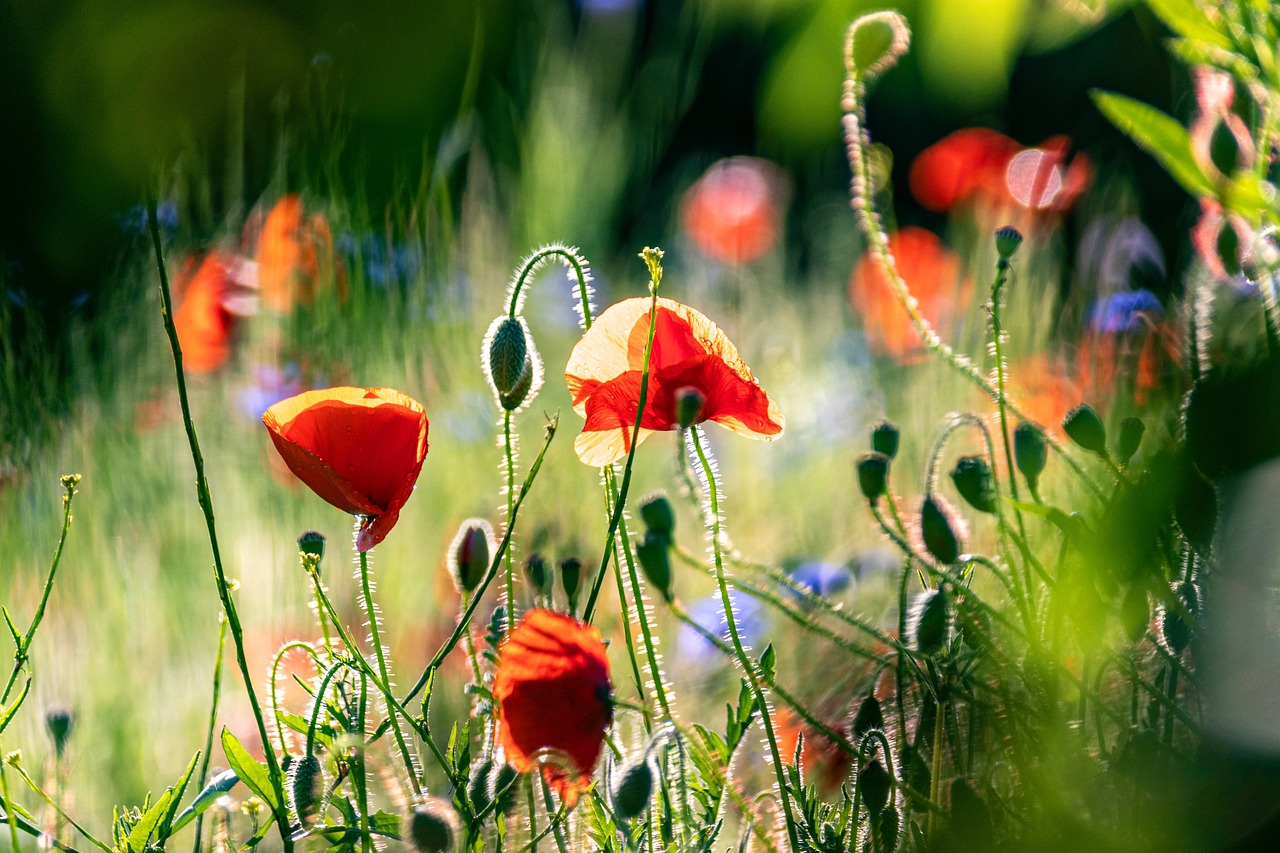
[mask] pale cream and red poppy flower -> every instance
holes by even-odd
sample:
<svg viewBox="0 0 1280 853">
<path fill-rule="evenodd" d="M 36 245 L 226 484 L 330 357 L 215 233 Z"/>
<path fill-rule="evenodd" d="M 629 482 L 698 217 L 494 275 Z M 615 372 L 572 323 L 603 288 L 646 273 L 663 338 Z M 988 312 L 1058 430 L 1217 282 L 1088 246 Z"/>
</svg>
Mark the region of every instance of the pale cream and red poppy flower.
<svg viewBox="0 0 1280 853">
<path fill-rule="evenodd" d="M 654 432 L 677 429 L 677 396 L 685 389 L 696 389 L 705 399 L 696 422 L 713 421 L 747 438 L 771 440 L 783 434 L 785 420 L 777 406 L 761 388 L 727 336 L 701 312 L 672 300 L 658 299 L 648 392 L 637 441 L 641 442 Z M 650 322 L 650 298 L 632 298 L 612 306 L 599 317 L 574 348 L 566 368 L 566 379 L 575 411 L 585 419 L 583 431 L 575 441 L 575 449 L 582 462 L 599 468 L 627 456 L 637 415 L 645 348 Z"/>
<path fill-rule="evenodd" d="M 293 473 L 322 498 L 339 509 L 364 518 L 357 536 L 357 550 L 367 551 L 382 541 L 398 520 L 400 510 L 411 494 L 426 455 L 429 422 L 420 403 L 398 391 L 386 388 L 337 387 L 307 392 L 279 402 L 266 411 L 262 419 L 279 454 Z"/>
<path fill-rule="evenodd" d="M 612 690 L 607 652 L 598 629 L 568 616 L 544 609 L 529 610 L 500 647 L 493 692 L 499 703 L 499 741 L 509 762 L 524 773 L 541 763 L 545 779 L 571 808 L 581 791 L 589 785 L 591 773 L 599 758 L 607 731 L 612 721 Z"/>
</svg>

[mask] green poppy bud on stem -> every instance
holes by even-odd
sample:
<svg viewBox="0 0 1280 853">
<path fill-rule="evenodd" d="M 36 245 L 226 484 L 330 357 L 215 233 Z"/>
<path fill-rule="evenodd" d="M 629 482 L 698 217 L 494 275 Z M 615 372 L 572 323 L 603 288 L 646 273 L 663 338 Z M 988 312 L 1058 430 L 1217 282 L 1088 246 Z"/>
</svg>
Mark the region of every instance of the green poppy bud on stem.
<svg viewBox="0 0 1280 853">
<path fill-rule="evenodd" d="M 862 455 L 857 461 L 856 468 L 859 486 L 866 499 L 874 506 L 880 498 L 886 494 L 889 463 L 889 457 L 883 453 L 874 451 Z"/>
<path fill-rule="evenodd" d="M 480 815 L 492 802 L 492 793 L 490 789 L 490 776 L 495 763 L 492 758 L 483 758 L 478 760 L 472 765 L 467 792 L 474 815 Z"/>
<path fill-rule="evenodd" d="M 1165 647 L 1175 655 L 1180 655 L 1190 643 L 1194 622 L 1198 619 L 1200 610 L 1200 599 L 1199 592 L 1194 583 L 1187 581 L 1179 581 L 1173 585 L 1173 591 L 1175 596 L 1190 617 L 1190 623 L 1181 610 L 1167 607 L 1162 611 L 1160 620 L 1161 638 Z"/>
<path fill-rule="evenodd" d="M 1117 460 L 1122 464 L 1127 464 L 1140 447 L 1145 431 L 1145 423 L 1137 417 L 1127 417 L 1121 422 L 1119 435 L 1117 443 Z"/>
<path fill-rule="evenodd" d="M 317 813 L 324 786 L 324 781 L 321 763 L 318 757 L 313 754 L 295 760 L 289 770 L 289 790 L 295 814 L 304 826 L 309 825 Z"/>
<path fill-rule="evenodd" d="M 1072 440 L 1083 449 L 1103 457 L 1107 457 L 1106 430 L 1101 418 L 1095 409 L 1086 403 L 1082 403 L 1071 410 L 1063 420 L 1063 429 Z"/>
<path fill-rule="evenodd" d="M 643 759 L 635 763 L 623 766 L 614 780 L 610 793 L 612 806 L 616 814 L 624 820 L 629 820 L 641 814 L 647 806 L 651 796 L 653 787 L 653 772 L 647 761 Z"/>
<path fill-rule="evenodd" d="M 863 792 L 864 800 L 870 813 L 874 816 L 879 814 L 888 803 L 891 792 L 891 782 L 890 775 L 878 759 L 872 759 L 862 769 L 857 778 L 857 783 Z"/>
<path fill-rule="evenodd" d="M 931 494 L 926 496 L 922 506 L 920 519 L 922 539 L 926 549 L 939 563 L 947 565 L 957 562 L 961 549 L 960 539 L 955 530 L 956 523 L 950 517 L 950 510 L 942 499 Z"/>
<path fill-rule="evenodd" d="M 960 458 L 951 472 L 950 476 L 957 490 L 967 503 L 979 511 L 993 515 L 996 510 L 996 496 L 991 469 L 985 459 L 979 456 L 966 456 Z"/>
<path fill-rule="evenodd" d="M 855 742 L 857 742 L 870 731 L 874 729 L 884 730 L 885 722 L 881 706 L 873 693 L 867 695 L 860 705 L 854 717 L 852 727 Z"/>
<path fill-rule="evenodd" d="M 541 382 L 541 362 L 524 320 L 520 317 L 500 316 L 491 324 L 484 341 L 482 364 L 500 406 L 507 411 L 514 411 L 523 405 Z"/>
<path fill-rule="evenodd" d="M 54 745 L 55 753 L 60 756 L 64 753 L 73 724 L 73 715 L 67 708 L 52 708 L 46 712 L 45 719 L 46 729 Z"/>
<path fill-rule="evenodd" d="M 908 632 L 913 646 L 918 653 L 925 656 L 933 656 L 943 651 L 947 643 L 951 617 L 949 596 L 945 589 L 940 587 L 922 592 L 914 601 L 909 615 Z"/>
<path fill-rule="evenodd" d="M 664 493 L 654 493 L 644 498 L 640 504 L 639 511 L 642 520 L 649 531 L 671 537 L 675 524 L 675 515 L 672 505 Z"/>
<path fill-rule="evenodd" d="M 552 593 L 553 579 L 553 571 L 551 566 L 542 554 L 534 552 L 527 557 L 524 564 L 525 577 L 537 595 L 548 596 Z"/>
<path fill-rule="evenodd" d="M 1039 428 L 1029 423 L 1020 423 L 1014 432 L 1014 451 L 1015 463 L 1033 492 L 1037 490 L 1039 478 L 1047 463 L 1047 447 L 1045 439 Z"/>
<path fill-rule="evenodd" d="M 456 813 L 448 802 L 440 798 L 429 798 L 414 808 L 408 820 L 408 836 L 417 853 L 447 853 L 454 850 L 461 832 L 460 822 Z"/>
<path fill-rule="evenodd" d="M 889 460 L 894 459 L 899 448 L 900 436 L 900 431 L 894 424 L 887 420 L 882 420 L 873 427 L 871 435 L 871 445 L 873 450 L 882 454 Z"/>
<path fill-rule="evenodd" d="M 706 402 L 706 394 L 700 389 L 693 386 L 682 386 L 675 391 L 675 410 L 677 424 L 683 429 L 687 429 L 700 422 Z"/>
<path fill-rule="evenodd" d="M 563 588 L 566 594 L 571 612 L 576 612 L 582 580 L 582 564 L 580 560 L 571 557 L 561 560 L 558 567 Z"/>
<path fill-rule="evenodd" d="M 1023 237 L 1017 229 L 1011 226 L 1005 226 L 995 231 L 995 245 L 1000 260 L 1006 265 L 1017 251 L 1023 241 Z"/>
<path fill-rule="evenodd" d="M 318 561 L 322 559 L 325 551 L 325 537 L 317 531 L 311 530 L 303 533 L 297 540 L 298 548 L 300 553 L 314 556 Z"/>
<path fill-rule="evenodd" d="M 509 813 L 515 804 L 516 783 L 521 773 L 512 765 L 505 762 L 494 767 L 490 775 L 490 796 L 496 803 L 496 810 L 504 814 Z"/>
<path fill-rule="evenodd" d="M 474 591 L 482 581 L 490 566 L 491 555 L 493 548 L 493 531 L 488 522 L 482 519 L 471 519 L 463 523 L 450 546 L 448 556 L 449 571 L 459 591 L 469 593 Z"/>
</svg>

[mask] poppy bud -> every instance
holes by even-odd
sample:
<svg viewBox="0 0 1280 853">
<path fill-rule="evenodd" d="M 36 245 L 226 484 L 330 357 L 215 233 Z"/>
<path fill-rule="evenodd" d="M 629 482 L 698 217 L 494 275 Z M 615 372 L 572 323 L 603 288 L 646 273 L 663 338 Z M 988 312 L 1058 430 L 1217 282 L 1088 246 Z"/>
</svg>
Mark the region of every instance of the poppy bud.
<svg viewBox="0 0 1280 853">
<path fill-rule="evenodd" d="M 1014 448 L 1015 464 L 1026 479 L 1033 492 L 1037 489 L 1038 480 L 1047 463 L 1047 447 L 1044 437 L 1039 428 L 1029 423 L 1020 423 L 1014 432 Z"/>
<path fill-rule="evenodd" d="M 887 480 L 889 464 L 889 457 L 881 452 L 874 451 L 861 455 L 856 464 L 859 485 L 862 492 L 869 502 L 874 506 L 887 490 Z"/>
<path fill-rule="evenodd" d="M 1173 655 L 1180 655 L 1190 643 L 1192 632 L 1192 625 L 1199 615 L 1200 605 L 1199 593 L 1195 585 L 1188 581 L 1179 581 L 1173 587 L 1175 596 L 1193 621 L 1189 623 L 1180 610 L 1165 608 L 1161 614 L 1160 627 L 1163 644 Z"/>
<path fill-rule="evenodd" d="M 960 554 L 961 546 L 947 508 L 941 499 L 930 494 L 926 496 L 922 506 L 920 519 L 923 542 L 927 551 L 940 563 L 946 565 L 956 562 Z"/>
<path fill-rule="evenodd" d="M 959 459 L 950 474 L 952 480 L 958 492 L 972 507 L 984 513 L 995 514 L 996 498 L 991 469 L 984 458 L 977 456 L 966 456 Z"/>
<path fill-rule="evenodd" d="M 536 371 L 532 358 L 526 356 L 525 367 L 516 383 L 509 392 L 498 392 L 500 406 L 506 411 L 514 411 L 520 408 L 529 396 L 532 388 Z"/>
<path fill-rule="evenodd" d="M 1226 121 L 1219 119 L 1215 124 L 1209 140 L 1209 153 L 1212 164 L 1222 175 L 1232 175 L 1240 165 L 1241 146 L 1235 134 Z"/>
<path fill-rule="evenodd" d="M 448 565 L 450 573 L 458 590 L 464 593 L 471 593 L 478 587 L 490 567 L 493 533 L 492 529 L 488 522 L 482 519 L 470 519 L 462 524 L 449 548 Z"/>
<path fill-rule="evenodd" d="M 1079 447 L 1103 457 L 1107 455 L 1105 426 L 1096 410 L 1086 403 L 1082 403 L 1071 410 L 1064 419 L 1062 425 L 1065 432 Z"/>
<path fill-rule="evenodd" d="M 672 577 L 669 553 L 670 541 L 667 536 L 651 530 L 643 535 L 636 545 L 635 552 L 646 577 L 662 594 L 665 600 L 672 601 L 671 581 Z"/>
<path fill-rule="evenodd" d="M 1017 229 L 1011 226 L 1005 226 L 995 231 L 995 243 L 998 254 L 1001 260 L 1007 263 L 1014 255 L 1023 241 L 1023 237 Z"/>
<path fill-rule="evenodd" d="M 321 762 L 316 755 L 312 754 L 294 761 L 289 770 L 289 789 L 294 811 L 301 823 L 305 826 L 316 816 L 323 791 L 324 782 Z"/>
<path fill-rule="evenodd" d="M 640 516 L 649 531 L 669 536 L 673 533 L 675 522 L 674 510 L 666 495 L 661 493 L 655 493 L 643 498 L 639 508 Z"/>
<path fill-rule="evenodd" d="M 946 645 L 950 619 L 950 606 L 949 597 L 945 590 L 941 587 L 925 591 L 916 597 L 910 610 L 908 629 L 914 647 L 919 654 L 927 656 L 935 655 L 943 651 Z"/>
<path fill-rule="evenodd" d="M 1145 634 L 1150 622 L 1150 608 L 1147 591 L 1137 584 L 1133 584 L 1121 603 L 1119 615 L 1126 636 L 1132 644 L 1139 642 Z"/>
<path fill-rule="evenodd" d="M 643 812 L 651 797 L 653 785 L 653 772 L 647 761 L 643 759 L 633 764 L 624 766 L 614 781 L 610 793 L 612 806 L 617 816 L 624 820 L 630 820 Z"/>
<path fill-rule="evenodd" d="M 1139 448 L 1145 432 L 1145 423 L 1137 417 L 1127 417 L 1121 422 L 1117 446 L 1117 460 L 1124 465 L 1132 458 Z"/>
<path fill-rule="evenodd" d="M 1239 235 L 1233 224 L 1229 221 L 1224 220 L 1219 231 L 1216 243 L 1216 248 L 1218 256 L 1226 273 L 1230 276 L 1237 276 L 1241 271 L 1242 267 L 1240 255 L 1241 243 Z"/>
<path fill-rule="evenodd" d="M 473 815 L 479 815 L 491 804 L 493 799 L 490 787 L 490 776 L 495 763 L 492 758 L 485 758 L 477 761 L 472 765 L 467 793 L 471 804 Z"/>
<path fill-rule="evenodd" d="M 855 741 L 860 739 L 870 731 L 874 729 L 883 730 L 885 723 L 881 706 L 875 695 L 871 692 L 861 703 L 853 719 L 852 729 Z"/>
<path fill-rule="evenodd" d="M 675 391 L 675 408 L 676 422 L 682 429 L 686 429 L 701 421 L 703 412 L 706 402 L 706 394 L 700 389 L 693 386 L 682 386 Z"/>
<path fill-rule="evenodd" d="M 56 754 L 60 756 L 64 753 L 65 749 L 73 723 L 73 716 L 67 708 L 52 708 L 46 712 L 45 719 L 46 728 L 53 742 Z"/>
<path fill-rule="evenodd" d="M 514 392 L 530 367 L 528 339 L 523 321 L 515 317 L 505 316 L 497 318 L 490 328 L 485 340 L 486 364 L 489 379 L 498 396 Z"/>
<path fill-rule="evenodd" d="M 310 555 L 315 557 L 318 562 L 323 558 L 325 547 L 325 537 L 317 531 L 311 530 L 302 534 L 297 540 L 298 548 L 300 553 Z"/>
<path fill-rule="evenodd" d="M 563 588 L 566 594 L 571 612 L 576 612 L 582 577 L 582 564 L 578 559 L 570 557 L 561 560 L 558 567 Z"/>
<path fill-rule="evenodd" d="M 881 842 L 881 850 L 894 851 L 897 847 L 897 842 L 900 831 L 900 818 L 896 808 L 888 807 L 880 814 L 879 835 Z"/>
<path fill-rule="evenodd" d="M 455 848 L 461 829 L 458 817 L 450 804 L 441 798 L 430 798 L 414 808 L 409 819 L 409 838 L 415 850 L 419 853 L 447 853 Z"/>
<path fill-rule="evenodd" d="M 520 776 L 519 771 L 512 765 L 505 762 L 494 767 L 490 775 L 490 795 L 497 804 L 496 809 L 499 813 L 508 813 L 515 804 L 515 784 Z"/>
<path fill-rule="evenodd" d="M 874 816 L 879 814 L 888 803 L 891 791 L 891 783 L 890 774 L 877 759 L 872 759 L 863 768 L 856 781 L 863 793 L 865 802 L 870 813 Z"/>
<path fill-rule="evenodd" d="M 524 564 L 526 578 L 536 594 L 546 596 L 551 594 L 553 581 L 553 569 L 542 554 L 534 552 L 527 557 Z"/>
<path fill-rule="evenodd" d="M 872 429 L 871 438 L 871 445 L 873 450 L 882 454 L 889 460 L 895 458 L 899 447 L 900 431 L 894 424 L 887 420 L 882 420 Z"/>
</svg>

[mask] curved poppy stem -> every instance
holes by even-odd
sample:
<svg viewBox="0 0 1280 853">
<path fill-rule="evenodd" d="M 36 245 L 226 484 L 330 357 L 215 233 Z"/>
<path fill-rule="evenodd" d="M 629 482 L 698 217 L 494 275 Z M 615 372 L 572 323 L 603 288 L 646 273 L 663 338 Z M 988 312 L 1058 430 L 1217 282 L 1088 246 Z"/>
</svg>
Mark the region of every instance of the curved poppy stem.
<svg viewBox="0 0 1280 853">
<path fill-rule="evenodd" d="M 148 220 L 160 282 L 162 317 L 174 359 L 177 386 L 184 425 L 195 469 L 198 501 L 203 511 L 212 553 L 217 590 L 229 624 L 236 651 L 237 662 L 260 739 L 263 744 L 269 779 L 277 803 L 271 807 L 280 834 L 284 853 L 292 853 L 294 847 L 287 809 L 285 808 L 284 777 L 277 756 L 271 747 L 264 716 L 249 672 L 241 623 L 222 564 L 210 491 L 205 473 L 204 463 L 191 413 L 183 366 L 182 352 L 173 317 L 173 303 L 164 258 L 154 197 L 148 189 L 146 203 Z"/>
<path fill-rule="evenodd" d="M 718 488 L 714 468 L 703 445 L 700 427 L 695 425 L 687 431 L 699 461 L 707 488 L 708 510 L 704 516 L 711 544 L 717 581 L 731 643 L 737 660 L 747 676 L 761 710 L 761 718 L 771 753 L 791 849 L 799 849 L 799 839 L 790 795 L 788 791 L 783 762 L 779 750 L 772 720 L 772 713 L 762 686 L 763 677 L 755 662 L 747 654 L 741 639 L 725 574 L 721 539 L 722 535 Z"/>
<path fill-rule="evenodd" d="M 532 274 L 553 258 L 559 257 L 565 265 L 574 272 L 577 282 L 582 323 L 584 330 L 589 329 L 592 321 L 590 300 L 591 294 L 590 282 L 592 278 L 589 265 L 585 258 L 578 254 L 577 249 L 559 244 L 551 244 L 534 251 L 521 264 L 520 268 L 511 285 L 509 299 L 509 316 L 515 320 L 524 299 L 523 290 L 525 283 Z"/>
<path fill-rule="evenodd" d="M 273 659 L 270 671 L 271 692 L 270 697 L 272 714 L 276 725 L 276 734 L 278 741 L 279 749 L 282 753 L 289 754 L 286 745 L 282 715 L 280 709 L 279 668 L 285 655 L 296 649 L 303 649 L 308 652 L 318 672 L 324 670 L 318 655 L 311 644 L 304 641 L 296 640 L 284 644 L 277 652 Z"/>
</svg>

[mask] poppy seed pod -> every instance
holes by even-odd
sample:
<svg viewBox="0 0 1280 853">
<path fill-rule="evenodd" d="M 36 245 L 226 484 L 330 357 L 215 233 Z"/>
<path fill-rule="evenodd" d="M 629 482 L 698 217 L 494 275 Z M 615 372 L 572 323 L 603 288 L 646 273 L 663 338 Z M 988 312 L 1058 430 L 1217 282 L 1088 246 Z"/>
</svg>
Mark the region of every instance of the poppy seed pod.
<svg viewBox="0 0 1280 853">
<path fill-rule="evenodd" d="M 1096 410 L 1086 403 L 1082 403 L 1071 410 L 1064 419 L 1062 425 L 1065 432 L 1077 445 L 1088 451 L 1104 457 L 1107 455 L 1105 426 Z"/>
<path fill-rule="evenodd" d="M 882 420 L 873 427 L 871 434 L 871 445 L 873 450 L 882 454 L 889 460 L 895 458 L 900 442 L 900 431 L 894 424 L 887 420 Z"/>
<path fill-rule="evenodd" d="M 534 551 L 527 557 L 524 564 L 525 577 L 537 595 L 547 596 L 551 594 L 553 582 L 553 569 L 544 556 Z"/>
<path fill-rule="evenodd" d="M 450 546 L 448 557 L 449 571 L 459 592 L 472 593 L 479 586 L 490 567 L 491 555 L 493 548 L 493 531 L 488 522 L 482 519 L 471 519 L 463 523 Z"/>
<path fill-rule="evenodd" d="M 675 390 L 675 419 L 678 426 L 683 429 L 687 429 L 700 422 L 707 402 L 707 395 L 700 389 L 693 386 L 685 386 Z"/>
<path fill-rule="evenodd" d="M 672 576 L 669 551 L 671 542 L 667 536 L 651 530 L 643 535 L 635 546 L 635 552 L 645 576 L 662 594 L 665 600 L 671 601 L 673 596 L 671 584 Z"/>
<path fill-rule="evenodd" d="M 673 507 L 664 493 L 654 493 L 644 498 L 641 503 L 639 509 L 640 516 L 649 531 L 671 537 L 675 524 L 675 516 Z"/>
<path fill-rule="evenodd" d="M 888 803 L 891 792 L 891 782 L 890 775 L 878 759 L 872 759 L 862 769 L 857 778 L 857 784 L 861 788 L 867 808 L 873 816 L 880 814 Z"/>
<path fill-rule="evenodd" d="M 881 452 L 874 451 L 861 455 L 856 463 L 857 476 L 860 489 L 868 501 L 873 505 L 886 493 L 889 464 L 889 457 Z"/>
<path fill-rule="evenodd" d="M 321 763 L 317 755 L 311 754 L 294 761 L 289 770 L 289 790 L 294 812 L 300 823 L 306 826 L 315 818 L 323 791 L 324 781 Z"/>
<path fill-rule="evenodd" d="M 946 565 L 956 562 L 960 554 L 961 546 L 954 523 L 949 516 L 949 510 L 941 499 L 931 494 L 926 496 L 922 506 L 920 518 L 922 539 L 926 549 L 939 563 Z"/>
<path fill-rule="evenodd" d="M 1017 229 L 1011 226 L 1005 226 L 995 231 L 995 246 L 1000 259 L 1006 262 L 1012 258 L 1022 243 L 1023 237 Z"/>
<path fill-rule="evenodd" d="M 1045 439 L 1040 429 L 1032 424 L 1023 422 L 1019 424 L 1014 433 L 1014 450 L 1015 464 L 1026 480 L 1033 492 L 1037 489 L 1039 478 L 1047 463 L 1047 447 Z"/>
<path fill-rule="evenodd" d="M 614 780 L 610 792 L 611 804 L 618 817 L 624 820 L 629 820 L 641 814 L 647 806 L 652 794 L 653 784 L 653 772 L 647 761 L 642 759 L 636 763 L 624 766 Z"/>
<path fill-rule="evenodd" d="M 960 458 L 951 472 L 950 476 L 957 490 L 967 503 L 979 511 L 993 515 L 996 510 L 996 497 L 992 473 L 990 467 L 984 458 L 977 456 L 966 456 Z"/>
<path fill-rule="evenodd" d="M 1137 417 L 1127 417 L 1121 422 L 1117 445 L 1117 461 L 1123 464 L 1127 464 L 1141 446 L 1142 439 L 1145 433 L 1145 423 Z"/>
<path fill-rule="evenodd" d="M 581 587 L 582 573 L 582 562 L 576 558 L 571 557 L 561 560 L 558 567 L 562 585 L 567 597 L 571 613 L 576 611 Z"/>
<path fill-rule="evenodd" d="M 920 655 L 929 656 L 938 654 L 944 650 L 947 643 L 950 624 L 950 601 L 945 589 L 940 587 L 920 593 L 914 601 L 909 614 L 908 632 L 914 648 Z"/>
<path fill-rule="evenodd" d="M 303 533 L 297 540 L 298 548 L 300 553 L 314 556 L 318 561 L 323 558 L 325 547 L 325 537 L 317 531 L 311 530 Z"/>
<path fill-rule="evenodd" d="M 450 804 L 441 798 L 433 797 L 418 805 L 413 809 L 408 822 L 408 836 L 417 853 L 447 853 L 454 850 L 461 832 L 460 822 L 456 813 Z"/>
</svg>

